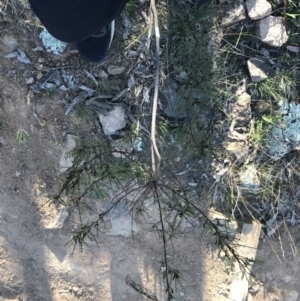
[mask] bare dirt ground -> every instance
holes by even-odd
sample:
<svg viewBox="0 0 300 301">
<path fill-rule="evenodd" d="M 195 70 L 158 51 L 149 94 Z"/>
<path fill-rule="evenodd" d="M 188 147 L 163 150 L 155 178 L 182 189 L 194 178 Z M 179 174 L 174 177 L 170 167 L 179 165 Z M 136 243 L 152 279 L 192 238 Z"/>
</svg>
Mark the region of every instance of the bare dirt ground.
<svg viewBox="0 0 300 301">
<path fill-rule="evenodd" d="M 61 229 L 52 229 L 60 209 L 53 205 L 46 204 L 48 200 L 47 195 L 53 193 L 56 187 L 55 177 L 59 174 L 59 165 L 66 134 L 83 135 L 90 130 L 85 121 L 64 115 L 64 108 L 60 102 L 61 96 L 36 95 L 36 107 L 38 118 L 33 115 L 32 102 L 28 101 L 28 88 L 25 82 L 32 74 L 35 78 L 38 71 L 30 67 L 3 57 L 12 50 L 9 45 L 0 42 L 0 120 L 1 125 L 0 136 L 0 300 L 36 300 L 41 301 L 84 300 L 119 301 L 123 300 L 138 301 L 147 299 L 126 285 L 125 279 L 127 275 L 156 294 L 160 300 L 164 300 L 164 284 L 161 271 L 162 247 L 155 233 L 148 231 L 147 224 L 140 222 L 137 226 L 137 234 L 133 238 L 121 229 L 115 229 L 116 225 L 124 227 L 124 216 L 118 224 L 112 220 L 106 232 L 99 235 L 100 246 L 89 244 L 81 254 L 78 250 L 72 255 L 72 250 L 66 244 L 71 237 L 74 226 L 74 217 L 72 213 Z M 214 240 L 207 228 L 202 227 L 204 221 L 199 216 L 199 221 L 192 228 L 188 222 L 186 232 L 174 240 L 174 249 L 169 251 L 169 259 L 172 264 L 183 272 L 184 281 L 175 294 L 176 300 L 205 301 L 226 300 L 232 277 L 226 273 L 226 269 L 213 244 Z M 272 300 L 298 300 L 295 292 L 291 295 L 292 291 L 300 292 L 300 261 L 298 253 L 300 245 L 300 228 L 289 229 L 293 238 L 293 245 L 286 229 L 281 231 L 282 240 L 269 243 L 262 238 L 256 258 L 265 264 L 252 269 L 260 284 L 253 282 L 253 301 Z M 2 23 L 0 37 L 10 36 L 10 41 L 15 41 L 13 47 L 19 47 L 25 51 L 35 65 L 40 57 L 30 50 L 38 45 L 32 35 L 25 36 L 15 32 L 10 24 Z M 24 144 L 19 144 L 16 140 L 16 134 L 19 129 L 25 129 L 29 134 L 29 140 Z M 48 60 L 57 61 L 56 57 L 46 56 Z"/>
</svg>

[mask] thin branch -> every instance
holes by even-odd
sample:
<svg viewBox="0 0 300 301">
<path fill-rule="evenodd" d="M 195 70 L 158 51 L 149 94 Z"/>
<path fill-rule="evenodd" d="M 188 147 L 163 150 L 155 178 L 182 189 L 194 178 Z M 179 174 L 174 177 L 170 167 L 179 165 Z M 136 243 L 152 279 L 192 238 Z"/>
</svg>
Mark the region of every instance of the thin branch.
<svg viewBox="0 0 300 301">
<path fill-rule="evenodd" d="M 150 4 L 154 19 L 155 38 L 156 44 L 156 61 L 155 68 L 156 66 L 155 83 L 154 94 L 153 99 L 152 112 L 151 135 L 152 149 L 151 147 L 152 159 L 152 169 L 156 180 L 159 176 L 159 171 L 161 160 L 161 156 L 156 143 L 156 117 L 157 113 L 158 95 L 159 82 L 160 64 L 160 33 L 158 23 L 158 18 L 157 11 L 155 3 L 155 0 L 150 0 Z M 158 161 L 156 163 L 156 156 Z"/>
<path fill-rule="evenodd" d="M 160 222 L 162 230 L 162 238 L 163 242 L 164 252 L 165 274 L 167 288 L 166 291 L 168 295 L 168 301 L 171 301 L 173 298 L 173 290 L 169 282 L 169 269 L 167 255 L 167 241 L 165 233 L 165 229 L 164 225 L 163 216 L 161 205 L 158 194 L 156 185 L 155 187 L 154 185 L 154 198 L 156 199 L 159 209 Z"/>
<path fill-rule="evenodd" d="M 128 276 L 130 275 L 127 275 L 126 278 L 126 284 L 134 289 L 134 290 L 150 299 L 156 301 L 158 301 L 157 297 L 150 291 L 142 285 L 141 285 L 137 283 Z"/>
</svg>

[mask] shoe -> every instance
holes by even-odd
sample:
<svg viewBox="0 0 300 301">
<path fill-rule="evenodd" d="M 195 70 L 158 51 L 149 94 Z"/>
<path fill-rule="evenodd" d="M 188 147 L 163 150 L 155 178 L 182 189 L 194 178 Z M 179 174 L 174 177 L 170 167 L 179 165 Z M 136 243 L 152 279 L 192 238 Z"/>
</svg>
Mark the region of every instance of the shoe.
<svg viewBox="0 0 300 301">
<path fill-rule="evenodd" d="M 106 56 L 110 48 L 113 39 L 115 27 L 115 22 L 113 21 L 100 31 L 96 33 L 88 38 L 76 44 L 78 50 L 82 57 L 92 62 L 99 62 L 103 60 Z"/>
</svg>

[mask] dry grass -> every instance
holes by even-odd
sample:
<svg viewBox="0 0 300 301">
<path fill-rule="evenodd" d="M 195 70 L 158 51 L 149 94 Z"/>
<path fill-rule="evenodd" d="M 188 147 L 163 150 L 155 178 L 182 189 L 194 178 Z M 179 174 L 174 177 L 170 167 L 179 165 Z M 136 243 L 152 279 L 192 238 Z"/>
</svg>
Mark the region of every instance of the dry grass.
<svg viewBox="0 0 300 301">
<path fill-rule="evenodd" d="M 34 27 L 40 27 L 41 25 L 40 21 L 38 20 L 34 14 L 31 9 L 28 1 L 26 0 L 2 0 L 0 3 L 0 12 L 4 17 L 8 19 L 17 20 L 17 24 L 20 29 L 25 30 L 30 30 Z"/>
</svg>

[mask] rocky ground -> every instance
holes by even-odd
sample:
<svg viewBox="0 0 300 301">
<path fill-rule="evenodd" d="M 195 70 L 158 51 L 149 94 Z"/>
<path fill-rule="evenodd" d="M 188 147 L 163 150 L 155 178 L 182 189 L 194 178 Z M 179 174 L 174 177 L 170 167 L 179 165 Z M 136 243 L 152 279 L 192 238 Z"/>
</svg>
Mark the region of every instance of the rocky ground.
<svg viewBox="0 0 300 301">
<path fill-rule="evenodd" d="M 133 122 L 127 99 L 132 97 L 134 84 L 146 83 L 153 74 L 151 58 L 142 56 L 144 50 L 126 45 L 126 19 L 120 19 L 117 35 L 107 61 L 98 65 L 89 64 L 82 60 L 70 44 L 61 56 L 46 52 L 37 31 L 23 31 L 16 26 L 16 20 L 0 15 L 0 165 L 0 300 L 54 300 L 96 300 L 111 301 L 132 300 L 148 300 L 125 283 L 127 274 L 137 283 L 141 284 L 155 294 L 159 300 L 164 300 L 165 283 L 163 277 L 163 250 L 156 233 L 149 231 L 149 224 L 158 218 L 157 209 L 151 200 L 147 201 L 148 219 L 137 220 L 133 223 L 127 207 L 122 205 L 108 217 L 105 230 L 99 234 L 99 245 L 90 242 L 81 253 L 67 245 L 79 223 L 76 209 L 68 210 L 56 204 L 49 204 L 48 195 L 54 194 L 58 188 L 57 176 L 73 163 L 64 155 L 74 147 L 78 140 L 99 135 L 103 131 L 107 136 Z M 271 226 L 261 236 L 256 258 L 264 264 L 254 266 L 247 299 L 257 301 L 269 300 L 298 301 L 300 289 L 299 281 L 300 265 L 299 253 L 300 237 L 297 211 L 290 210 L 294 194 L 297 201 L 298 185 L 293 176 L 293 191 L 286 190 L 286 201 L 280 196 L 287 208 L 281 215 L 266 207 L 262 211 Z M 175 300 L 197 300 L 210 301 L 227 300 L 233 275 L 229 274 L 225 264 L 226 258 L 215 246 L 213 236 L 202 215 L 198 215 L 184 221 L 181 234 L 174 239 L 168 255 L 170 262 L 182 272 L 183 282 L 176 287 Z M 215 165 L 214 173 L 210 175 L 214 182 L 217 201 L 223 192 L 221 185 L 228 186 L 227 178 L 235 161 L 252 163 L 241 169 L 241 186 L 253 197 L 263 184 L 256 171 L 263 165 L 251 160 L 252 149 L 245 129 L 251 122 L 256 103 L 244 84 L 236 91 L 237 101 L 230 99 L 224 108 L 234 122 L 224 127 L 223 143 L 228 155 L 221 163 Z M 247 1 L 245 10 L 242 2 L 232 5 L 221 3 L 223 26 L 233 26 L 250 17 L 256 20 L 260 39 L 274 47 L 280 47 L 288 38 L 283 22 L 268 16 L 271 12 L 269 4 L 261 0 L 265 6 L 262 12 L 252 9 L 253 1 Z M 250 57 L 247 63 L 252 81 L 256 82 L 267 78 L 272 58 L 267 65 L 264 58 Z M 298 141 L 296 136 L 294 148 L 278 135 L 275 140 L 281 140 L 279 151 L 270 150 L 275 162 L 297 148 Z M 181 72 L 176 82 L 171 82 L 163 92 L 170 98 L 177 98 L 176 90 L 181 83 L 185 84 L 185 73 Z M 298 160 L 297 153 L 281 162 L 285 172 L 297 170 Z M 93 210 L 83 212 L 83 218 L 88 219 L 98 214 L 105 204 L 93 203 Z M 197 195 L 198 178 L 187 179 L 193 193 Z M 25 133 L 25 143 L 19 143 L 15 136 L 21 132 Z M 277 36 L 269 32 L 273 26 L 265 27 L 264 21 L 272 25 L 273 20 Z M 288 111 L 297 113 L 297 104 L 289 103 Z M 297 48 L 290 48 L 293 56 L 298 59 Z M 262 205 L 255 199 L 252 204 L 255 209 Z M 118 191 L 114 186 L 107 191 L 112 195 Z M 105 102 L 96 102 L 98 95 L 105 97 Z M 143 98 L 147 99 L 148 91 L 142 88 Z M 295 124 L 292 119 L 285 115 L 288 123 Z M 205 209 L 211 204 L 206 201 L 202 204 Z M 261 106 L 266 105 L 267 101 L 260 100 Z M 278 25 L 282 31 L 278 36 Z"/>
</svg>

